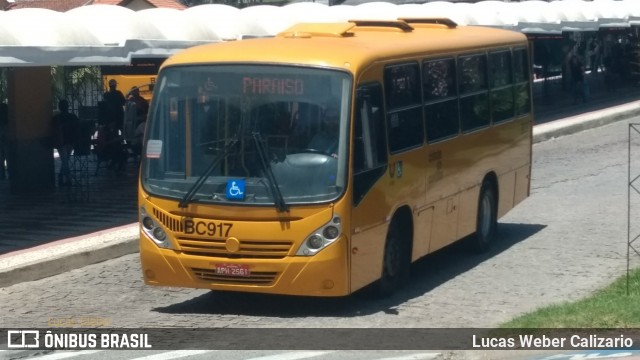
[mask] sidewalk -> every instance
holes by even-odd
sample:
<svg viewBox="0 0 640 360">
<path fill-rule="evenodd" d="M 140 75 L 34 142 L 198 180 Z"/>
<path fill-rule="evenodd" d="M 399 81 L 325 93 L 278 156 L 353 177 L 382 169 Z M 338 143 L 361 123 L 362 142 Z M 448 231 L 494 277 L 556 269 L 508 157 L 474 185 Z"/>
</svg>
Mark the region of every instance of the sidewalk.
<svg viewBox="0 0 640 360">
<path fill-rule="evenodd" d="M 0 229 L 4 235 L 0 239 L 0 287 L 6 287 L 20 282 L 36 280 L 99 262 L 133 253 L 138 250 L 137 199 L 137 167 L 131 162 L 124 177 L 109 176 L 104 169 L 98 176 L 94 176 L 95 164 L 89 166 L 89 186 L 83 189 L 65 188 L 44 196 L 28 195 L 14 196 L 9 193 L 8 181 L 0 181 Z M 554 101 L 546 103 L 534 96 L 540 105 L 536 106 L 536 125 L 534 129 L 534 142 L 538 142 L 640 115 L 640 87 L 620 89 L 613 95 L 606 90 L 600 91 L 596 88 L 587 104 L 573 105 L 570 96 L 558 89 L 549 94 Z"/>
<path fill-rule="evenodd" d="M 0 229 L 2 233 L 0 240 L 0 287 L 50 276 L 91 264 L 135 252 L 137 248 L 137 165 L 132 162 L 128 163 L 125 176 L 116 176 L 101 168 L 95 177 L 95 163 L 89 161 L 89 166 L 86 170 L 86 180 L 81 187 L 68 187 L 56 188 L 53 193 L 41 194 L 11 194 L 8 180 L 0 180 Z M 60 166 L 56 158 L 56 169 Z"/>
</svg>

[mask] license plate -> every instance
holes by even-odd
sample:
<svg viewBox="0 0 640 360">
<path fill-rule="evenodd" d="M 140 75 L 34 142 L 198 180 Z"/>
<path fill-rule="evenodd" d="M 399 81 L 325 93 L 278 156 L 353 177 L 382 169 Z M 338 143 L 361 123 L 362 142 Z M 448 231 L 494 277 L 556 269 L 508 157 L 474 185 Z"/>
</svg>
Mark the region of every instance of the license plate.
<svg viewBox="0 0 640 360">
<path fill-rule="evenodd" d="M 245 277 L 250 276 L 250 270 L 248 265 L 234 264 L 215 264 L 215 270 L 216 274 L 221 275 L 232 276 Z"/>
</svg>

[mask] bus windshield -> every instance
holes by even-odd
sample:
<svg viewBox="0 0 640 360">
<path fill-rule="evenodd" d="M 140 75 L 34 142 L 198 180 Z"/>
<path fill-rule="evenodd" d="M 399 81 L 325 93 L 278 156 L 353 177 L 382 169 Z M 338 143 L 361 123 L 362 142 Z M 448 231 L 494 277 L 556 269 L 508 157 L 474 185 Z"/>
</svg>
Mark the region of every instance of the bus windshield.
<svg viewBox="0 0 640 360">
<path fill-rule="evenodd" d="M 352 86 L 351 76 L 343 71 L 290 66 L 245 65 L 208 65 L 168 67 L 159 74 L 148 123 L 141 175 L 142 185 L 149 194 L 178 200 L 183 208 L 192 202 L 203 203 L 224 203 L 277 206 L 278 210 L 286 210 L 289 205 L 332 201 L 340 197 L 346 186 L 347 177 L 346 168 L 348 156 L 349 102 Z"/>
</svg>

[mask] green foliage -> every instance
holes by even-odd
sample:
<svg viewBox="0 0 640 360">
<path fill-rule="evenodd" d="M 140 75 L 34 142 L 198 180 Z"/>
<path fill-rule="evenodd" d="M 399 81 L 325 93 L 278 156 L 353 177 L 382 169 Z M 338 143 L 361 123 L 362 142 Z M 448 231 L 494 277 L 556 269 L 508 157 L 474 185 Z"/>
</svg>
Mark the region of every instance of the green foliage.
<svg viewBox="0 0 640 360">
<path fill-rule="evenodd" d="M 640 309 L 637 305 L 640 301 L 640 269 L 637 269 L 629 274 L 629 294 L 627 294 L 627 277 L 623 276 L 606 288 L 598 291 L 590 297 L 576 302 L 568 302 L 549 306 L 521 316 L 501 325 L 504 328 L 640 328 Z"/>
<path fill-rule="evenodd" d="M 53 104 L 54 109 L 59 99 L 65 98 L 73 104 L 83 105 L 85 101 L 85 94 L 88 92 L 87 89 L 101 83 L 100 69 L 94 66 L 78 67 L 71 67 L 53 66 L 51 69 L 52 97 Z"/>
</svg>

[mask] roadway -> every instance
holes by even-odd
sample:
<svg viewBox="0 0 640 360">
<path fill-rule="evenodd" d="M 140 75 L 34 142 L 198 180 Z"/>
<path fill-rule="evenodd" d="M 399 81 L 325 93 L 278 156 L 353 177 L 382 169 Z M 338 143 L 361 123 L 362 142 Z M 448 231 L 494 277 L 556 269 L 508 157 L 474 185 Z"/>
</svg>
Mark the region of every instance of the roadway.
<svg viewBox="0 0 640 360">
<path fill-rule="evenodd" d="M 224 293 L 203 290 L 147 287 L 143 284 L 137 254 L 131 254 L 36 281 L 25 282 L 0 289 L 3 327 L 44 328 L 73 317 L 100 319 L 112 328 L 258 328 L 275 329 L 308 328 L 330 329 L 341 328 L 453 328 L 468 329 L 493 327 L 518 315 L 542 306 L 581 298 L 608 284 L 626 272 L 627 236 L 627 171 L 629 123 L 640 123 L 640 116 L 534 144 L 531 196 L 501 220 L 498 244 L 487 253 L 476 256 L 455 245 L 425 258 L 412 266 L 412 278 L 409 287 L 388 299 L 372 299 L 366 290 L 347 298 L 327 299 Z M 248 334 L 237 338 L 238 351 L 197 353 L 195 359 L 252 359 L 270 356 L 274 359 L 300 358 L 333 359 L 474 359 L 543 358 L 596 359 L 605 356 L 635 358 L 635 352 L 599 353 L 591 351 L 555 352 L 524 352 L 415 350 L 402 352 L 319 350 L 323 352 L 250 350 L 256 339 Z M 101 352 L 78 354 L 78 358 L 132 359 L 142 357 L 143 353 Z M 150 359 L 173 358 L 166 349 Z M 640 160 L 640 133 L 633 141 Z M 640 257 L 633 257 L 632 266 L 640 265 Z M 632 226 L 632 231 L 640 231 L 639 223 Z M 288 348 L 283 338 L 280 349 Z"/>
<path fill-rule="evenodd" d="M 556 107 L 539 105 L 534 137 L 532 196 L 502 220 L 500 231 L 501 243 L 486 255 L 470 255 L 454 246 L 425 259 L 414 265 L 411 286 L 388 300 L 371 300 L 366 291 L 345 299 L 314 299 L 213 293 L 202 290 L 151 288 L 142 283 L 137 255 L 137 216 L 135 190 L 136 168 L 132 164 L 127 175 L 119 178 L 102 175 L 94 178 L 89 196 L 77 189 L 66 189 L 43 197 L 0 195 L 2 202 L 0 225 L 6 235 L 0 245 L 0 295 L 2 327 L 46 327 L 51 320 L 78 317 L 106 319 L 112 327 L 274 327 L 278 328 L 313 327 L 326 328 L 372 327 L 461 328 L 490 327 L 519 314 L 555 302 L 578 299 L 605 285 L 624 272 L 626 249 L 627 134 L 629 122 L 640 122 L 640 102 L 637 90 L 614 97 L 601 95 L 586 105 L 570 106 L 565 98 L 554 99 Z M 535 353 L 467 352 L 431 351 L 397 352 L 278 352 L 257 350 L 252 352 L 166 353 L 149 353 L 149 360 L 194 355 L 198 358 L 262 359 L 335 358 L 358 359 L 490 359 L 522 357 L 531 358 Z M 142 357 L 146 353 L 108 352 L 72 353 L 80 358 L 129 359 Z M 46 355 L 43 359 L 61 358 L 65 353 L 28 353 L 0 352 L 0 358 Z M 573 353 L 555 358 L 590 359 L 617 354 Z M 555 355 L 544 351 L 539 357 Z"/>
</svg>

